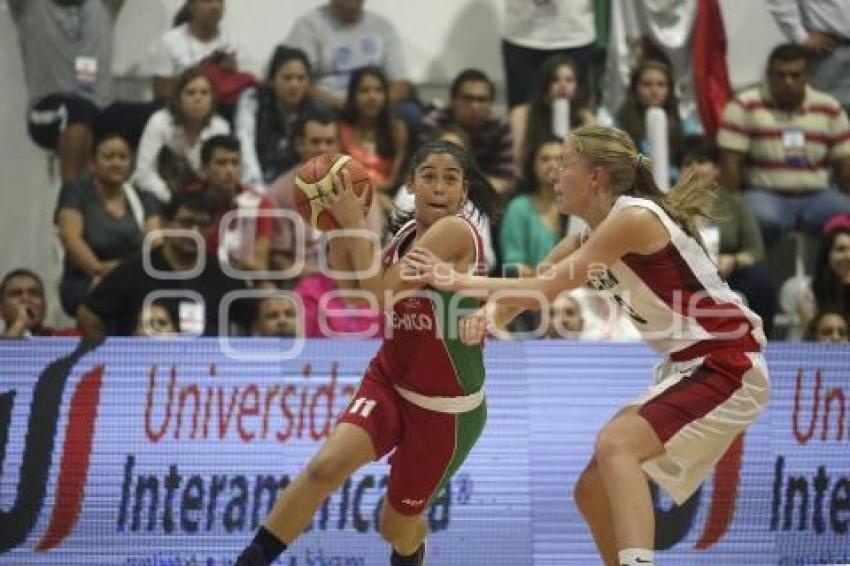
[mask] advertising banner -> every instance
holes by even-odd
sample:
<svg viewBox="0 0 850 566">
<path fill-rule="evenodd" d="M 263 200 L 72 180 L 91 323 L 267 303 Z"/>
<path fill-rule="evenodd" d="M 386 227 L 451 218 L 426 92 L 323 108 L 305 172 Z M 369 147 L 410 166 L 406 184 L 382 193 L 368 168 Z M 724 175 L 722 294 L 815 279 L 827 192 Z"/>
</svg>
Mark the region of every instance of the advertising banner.
<svg viewBox="0 0 850 566">
<path fill-rule="evenodd" d="M 658 561 L 663 564 L 850 564 L 850 413 L 850 349 L 843 345 L 773 344 L 767 352 L 772 388 L 768 408 L 719 464 L 714 475 L 683 506 L 677 506 L 662 492 L 655 491 Z M 599 563 L 589 535 L 572 500 L 572 486 L 589 459 L 597 431 L 622 406 L 649 385 L 652 367 L 659 357 L 640 346 L 541 341 L 524 343 L 529 377 L 531 417 L 530 423 L 534 564 Z"/>
<path fill-rule="evenodd" d="M 268 354 L 289 347 L 285 341 L 257 339 L 233 340 L 239 360 L 225 354 L 214 338 L 177 341 L 111 339 L 94 348 L 69 340 L 47 339 L 0 344 L 0 564 L 230 564 L 271 508 L 276 492 L 295 478 L 319 447 L 354 393 L 360 377 L 379 344 L 373 341 L 309 341 L 297 359 L 272 361 Z M 430 563 L 463 565 L 598 564 L 593 543 L 572 501 L 572 487 L 592 453 L 595 434 L 616 409 L 647 387 L 657 356 L 641 345 L 532 341 L 486 344 L 488 420 L 484 433 L 468 459 L 428 511 Z M 658 562 L 674 564 L 837 564 L 850 562 L 850 418 L 847 414 L 850 350 L 811 345 L 776 345 L 767 353 L 773 384 L 770 407 L 740 441 L 734 444 L 714 474 L 689 501 L 680 507 L 655 490 Z M 378 534 L 378 513 L 389 469 L 385 460 L 364 466 L 325 501 L 305 533 L 278 563 L 293 566 L 387 564 L 389 550 Z"/>
</svg>

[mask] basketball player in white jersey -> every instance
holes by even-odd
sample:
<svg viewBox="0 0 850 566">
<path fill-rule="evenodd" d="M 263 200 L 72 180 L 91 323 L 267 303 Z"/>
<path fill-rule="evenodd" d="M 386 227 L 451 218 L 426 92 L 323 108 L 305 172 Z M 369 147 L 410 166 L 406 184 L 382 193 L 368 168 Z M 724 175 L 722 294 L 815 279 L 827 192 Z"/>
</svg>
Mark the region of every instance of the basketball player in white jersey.
<svg viewBox="0 0 850 566">
<path fill-rule="evenodd" d="M 738 434 L 755 421 L 769 398 L 769 382 L 763 352 L 765 341 L 760 319 L 724 283 L 702 245 L 696 225 L 699 218 L 709 216 L 714 187 L 687 174 L 665 195 L 655 185 L 649 160 L 637 153 L 631 139 L 621 130 L 591 126 L 576 129 L 567 137 L 555 189 L 562 213 L 580 216 L 590 227 L 583 238 L 566 238 L 550 255 L 551 270 L 533 278 L 497 279 L 456 272 L 425 249 L 415 249 L 406 255 L 407 276 L 440 288 L 488 294 L 503 319 L 512 317 L 521 308 L 541 308 L 533 293 L 543 294 L 551 304 L 560 294 L 589 283 L 623 306 L 648 344 L 665 358 L 655 369 L 653 384 L 605 425 L 596 439 L 594 455 L 575 486 L 576 503 L 589 526 L 603 560 L 609 565 L 653 564 L 654 514 L 647 478 L 655 482 L 681 504 L 693 494 Z M 481 341 L 486 333 L 487 321 L 482 313 L 461 322 L 461 336 L 467 341 Z M 529 290 L 525 297 L 515 292 Z"/>
</svg>

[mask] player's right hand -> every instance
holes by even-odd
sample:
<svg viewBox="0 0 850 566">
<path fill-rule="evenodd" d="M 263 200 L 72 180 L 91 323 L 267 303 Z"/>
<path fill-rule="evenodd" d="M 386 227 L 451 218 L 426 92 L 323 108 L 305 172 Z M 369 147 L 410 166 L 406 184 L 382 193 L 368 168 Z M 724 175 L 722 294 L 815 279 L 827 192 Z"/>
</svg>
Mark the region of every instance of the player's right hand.
<svg viewBox="0 0 850 566">
<path fill-rule="evenodd" d="M 355 229 L 365 222 L 365 212 L 368 208 L 365 203 L 366 191 L 363 196 L 358 196 L 354 191 L 349 172 L 343 169 L 341 173 L 332 177 L 334 192 L 327 199 L 327 205 L 328 209 L 342 228 L 349 229 Z"/>
</svg>

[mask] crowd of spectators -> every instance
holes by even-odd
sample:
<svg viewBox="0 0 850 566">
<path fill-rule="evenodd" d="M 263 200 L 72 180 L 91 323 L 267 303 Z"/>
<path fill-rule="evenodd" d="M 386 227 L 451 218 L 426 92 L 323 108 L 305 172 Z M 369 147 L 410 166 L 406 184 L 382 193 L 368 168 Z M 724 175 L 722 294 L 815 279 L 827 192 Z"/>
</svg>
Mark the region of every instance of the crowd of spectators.
<svg viewBox="0 0 850 566">
<path fill-rule="evenodd" d="M 720 273 L 761 316 L 771 337 L 780 283 L 764 263 L 765 252 L 794 230 L 826 236 L 813 275 L 794 314 L 807 340 L 846 341 L 850 296 L 850 130 L 846 110 L 850 102 L 850 6 L 839 0 L 768 0 L 772 14 L 790 42 L 774 48 L 765 64 L 764 82 L 728 95 L 718 129 L 699 122 L 676 74 L 682 62 L 643 36 L 618 107 L 603 108 L 605 42 L 610 32 L 610 3 L 603 0 L 503 0 L 507 24 L 502 41 L 507 107 L 500 106 L 496 84 L 482 69 L 470 66 L 452 79 L 444 108 L 421 103 L 409 75 L 400 38 L 392 22 L 366 8 L 364 0 L 330 0 L 300 17 L 272 53 L 263 78 L 250 75 L 244 47 L 221 23 L 239 4 L 222 0 L 187 0 L 168 31 L 151 43 L 148 67 L 153 100 L 146 103 L 115 101 L 112 82 L 113 28 L 124 0 L 7 0 L 18 31 L 30 100 L 27 116 L 32 141 L 58 154 L 62 184 L 54 219 L 66 255 L 58 290 L 63 310 L 78 322 L 73 332 L 96 338 L 105 335 L 240 334 L 258 336 L 374 336 L 381 332 L 382 318 L 368 300 L 338 292 L 346 287 L 326 273 L 335 261 L 324 256 L 325 240 L 295 215 L 294 181 L 298 163 L 325 152 L 345 152 L 365 165 L 377 195 L 369 212 L 369 227 L 383 242 L 413 201 L 405 186 L 407 158 L 418 143 L 440 137 L 464 148 L 499 195 L 502 217 L 489 217 L 468 206 L 466 211 L 482 230 L 489 270 L 511 277 L 529 275 L 563 236 L 584 231 L 582 220 L 560 215 L 552 186 L 564 136 L 570 129 L 613 119 L 646 155 L 652 152 L 647 115 L 656 108 L 666 116 L 669 181 L 688 171 L 717 180 L 716 225 L 716 262 Z M 520 318 L 515 329 L 538 328 L 544 337 L 622 339 L 633 337 L 616 305 L 603 306 L 595 292 L 582 291 L 561 299 L 546 314 Z M 44 282 L 34 272 L 24 268 L 7 273 L 0 284 L 5 337 L 57 334 L 45 324 Z M 231 290 L 258 290 L 258 299 L 234 302 L 222 321 L 218 305 Z"/>
</svg>

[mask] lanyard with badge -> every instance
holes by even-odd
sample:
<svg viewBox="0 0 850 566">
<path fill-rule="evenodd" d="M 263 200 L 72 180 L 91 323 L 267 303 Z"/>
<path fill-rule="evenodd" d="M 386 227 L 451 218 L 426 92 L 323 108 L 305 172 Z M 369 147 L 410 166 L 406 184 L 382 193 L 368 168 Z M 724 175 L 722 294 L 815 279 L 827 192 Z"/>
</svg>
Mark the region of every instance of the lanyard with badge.
<svg viewBox="0 0 850 566">
<path fill-rule="evenodd" d="M 789 125 L 783 128 L 782 135 L 782 142 L 785 160 L 785 163 L 790 166 L 801 167 L 806 164 L 806 142 L 805 133 L 799 126 L 793 125 Z"/>
<path fill-rule="evenodd" d="M 178 307 L 179 325 L 180 333 L 185 335 L 196 336 L 203 334 L 205 327 L 206 318 L 205 313 L 205 305 L 191 300 L 181 300 Z"/>
<path fill-rule="evenodd" d="M 63 17 L 55 17 L 56 23 L 59 28 L 69 40 L 77 46 L 74 50 L 82 50 L 83 43 L 86 35 L 87 26 L 85 6 L 80 4 L 79 6 L 55 7 L 62 10 Z M 92 93 L 94 90 L 98 79 L 99 63 L 96 57 L 81 53 L 74 57 L 74 69 L 77 87 L 77 91 Z"/>
<path fill-rule="evenodd" d="M 93 92 L 97 83 L 98 71 L 98 61 L 96 57 L 80 55 L 75 58 L 75 70 L 78 90 L 85 92 Z"/>
</svg>

